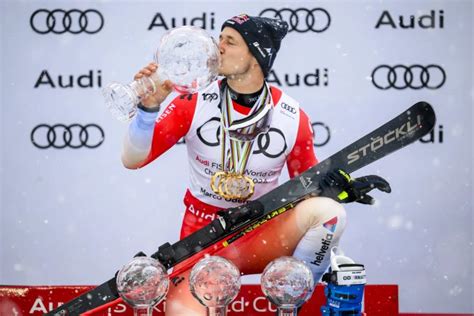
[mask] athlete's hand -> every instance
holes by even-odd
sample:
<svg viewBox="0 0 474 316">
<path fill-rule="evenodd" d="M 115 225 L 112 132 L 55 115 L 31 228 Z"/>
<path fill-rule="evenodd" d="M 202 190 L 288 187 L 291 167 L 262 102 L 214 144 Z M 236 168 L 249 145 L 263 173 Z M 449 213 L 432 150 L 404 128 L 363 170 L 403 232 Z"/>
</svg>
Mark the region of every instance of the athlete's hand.
<svg viewBox="0 0 474 316">
<path fill-rule="evenodd" d="M 166 98 L 173 90 L 173 85 L 170 80 L 166 80 L 160 84 L 157 84 L 157 90 L 154 94 L 147 97 L 141 100 L 142 105 L 148 108 L 158 107 Z M 134 77 L 135 81 L 141 79 L 145 77 L 149 77 L 156 72 L 159 66 L 156 63 L 152 62 L 146 66 L 139 71 Z"/>
<path fill-rule="evenodd" d="M 319 184 L 322 191 L 320 195 L 333 198 L 335 200 L 342 203 L 358 202 L 364 204 L 374 204 L 375 201 L 373 197 L 367 194 L 369 192 L 374 189 L 377 189 L 387 193 L 391 193 L 391 188 L 388 182 L 381 177 L 375 175 L 371 175 L 358 178 L 352 179 L 348 173 L 341 169 L 336 169 L 327 173 L 320 182 Z"/>
</svg>

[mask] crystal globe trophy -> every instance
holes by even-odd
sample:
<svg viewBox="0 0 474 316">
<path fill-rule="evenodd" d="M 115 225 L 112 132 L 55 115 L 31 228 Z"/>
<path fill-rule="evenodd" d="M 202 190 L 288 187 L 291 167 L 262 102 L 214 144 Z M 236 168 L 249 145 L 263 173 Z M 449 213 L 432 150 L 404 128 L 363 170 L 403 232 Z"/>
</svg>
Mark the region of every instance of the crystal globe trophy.
<svg viewBox="0 0 474 316">
<path fill-rule="evenodd" d="M 231 262 L 219 256 L 209 256 L 198 262 L 193 268 L 190 275 L 190 289 L 193 295 L 202 305 L 206 306 L 208 316 L 223 316 L 227 314 L 227 305 L 233 301 L 239 292 L 241 284 L 240 279 L 240 273 L 237 267 Z"/>
<path fill-rule="evenodd" d="M 293 257 L 280 257 L 269 263 L 264 270 L 261 277 L 261 286 L 263 292 L 270 302 L 277 306 L 278 315 L 283 316 L 297 315 L 297 308 L 303 304 L 310 296 L 313 290 L 314 284 L 313 276 L 311 271 L 305 263 Z"/>
<path fill-rule="evenodd" d="M 169 280 L 165 267 L 159 262 L 151 257 L 136 257 L 122 268 L 118 274 L 116 280 L 118 292 L 124 301 L 133 308 L 134 316 L 151 316 L 154 306 L 160 302 L 165 296 L 169 287 Z"/>
<path fill-rule="evenodd" d="M 170 30 L 161 38 L 159 47 L 154 56 L 155 62 L 159 65 L 158 70 L 149 77 L 143 77 L 128 84 L 113 82 L 106 86 L 102 91 L 106 105 L 115 117 L 122 121 L 128 121 L 135 115 L 139 101 L 156 92 L 159 85 L 167 80 L 171 81 L 175 90 L 180 93 L 193 93 L 204 88 L 217 79 L 219 64 L 219 50 L 215 40 L 201 28 L 192 26 L 182 26 Z"/>
</svg>

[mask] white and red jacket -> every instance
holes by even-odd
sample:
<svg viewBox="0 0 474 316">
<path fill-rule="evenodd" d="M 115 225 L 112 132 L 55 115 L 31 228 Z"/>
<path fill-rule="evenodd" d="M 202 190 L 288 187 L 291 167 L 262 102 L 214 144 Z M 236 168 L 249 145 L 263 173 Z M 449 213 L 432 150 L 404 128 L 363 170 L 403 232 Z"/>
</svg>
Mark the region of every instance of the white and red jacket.
<svg viewBox="0 0 474 316">
<path fill-rule="evenodd" d="M 179 141 L 183 136 L 186 144 L 190 167 L 190 186 L 184 198 L 186 209 L 181 238 L 210 222 L 214 217 L 217 210 L 240 205 L 244 201 L 225 199 L 213 192 L 210 186 L 212 174 L 221 170 L 220 117 L 221 117 L 219 84 L 217 80 L 206 89 L 195 94 L 181 95 L 174 99 L 157 119 L 155 124 L 151 147 L 148 156 L 141 166 L 145 166 L 165 152 Z M 300 174 L 318 162 L 314 153 L 312 128 L 308 116 L 299 108 L 299 103 L 274 86 L 270 87 L 273 100 L 275 106 L 269 132 L 256 138 L 253 143 L 252 152 L 245 173 L 255 181 L 255 192 L 251 199 L 255 199 L 278 186 L 278 179 L 285 164 L 287 165 L 290 177 Z M 248 114 L 249 108 L 233 103 L 233 110 L 242 115 Z"/>
</svg>

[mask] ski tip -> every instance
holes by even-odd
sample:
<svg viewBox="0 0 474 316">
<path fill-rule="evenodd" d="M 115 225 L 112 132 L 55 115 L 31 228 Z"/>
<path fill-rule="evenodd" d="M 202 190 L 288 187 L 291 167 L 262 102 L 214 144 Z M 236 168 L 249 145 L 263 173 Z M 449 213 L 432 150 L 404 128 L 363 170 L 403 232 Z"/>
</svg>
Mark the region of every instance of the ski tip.
<svg viewBox="0 0 474 316">
<path fill-rule="evenodd" d="M 407 110 L 407 114 L 414 113 L 421 114 L 423 118 L 423 124 L 431 130 L 435 126 L 436 120 L 436 115 L 434 109 L 431 104 L 425 101 L 419 101 Z"/>
<path fill-rule="evenodd" d="M 435 118 L 436 116 L 432 105 L 429 103 L 425 101 L 420 101 L 415 104 L 409 109 L 406 111 L 410 111 L 412 108 L 416 108 L 419 111 L 423 112 L 425 117 L 431 117 Z"/>
</svg>

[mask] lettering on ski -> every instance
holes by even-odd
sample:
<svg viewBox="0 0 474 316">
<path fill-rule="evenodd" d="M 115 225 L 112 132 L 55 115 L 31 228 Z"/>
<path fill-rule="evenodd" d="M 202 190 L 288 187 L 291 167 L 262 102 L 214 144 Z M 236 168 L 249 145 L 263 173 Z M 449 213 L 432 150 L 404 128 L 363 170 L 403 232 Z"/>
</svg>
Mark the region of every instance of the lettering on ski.
<svg viewBox="0 0 474 316">
<path fill-rule="evenodd" d="M 151 257 L 160 260 L 168 269 L 190 257 L 197 258 L 200 251 L 212 246 L 214 253 L 225 247 L 225 242 L 218 242 L 232 235 L 227 241 L 227 245 L 279 215 L 290 209 L 300 201 L 311 196 L 315 196 L 319 191 L 318 184 L 327 171 L 337 168 L 343 169 L 347 172 L 351 173 L 385 156 L 414 142 L 430 132 L 435 124 L 436 118 L 433 108 L 427 102 L 419 102 L 414 105 L 393 119 L 306 171 L 298 177 L 288 181 L 257 199 L 239 207 L 226 210 L 208 225 L 185 238 L 172 245 L 168 243 L 161 246 Z M 119 298 L 116 287 L 115 277 L 96 288 L 70 301 L 47 314 L 49 316 L 79 315 L 88 311 L 97 309 Z M 171 274 L 171 278 L 175 277 L 179 271 L 177 270 Z M 328 250 L 322 249 L 321 254 Z M 309 178 L 311 183 L 307 182 Z"/>
<path fill-rule="evenodd" d="M 372 139 L 370 143 L 364 145 L 348 155 L 347 158 L 349 159 L 348 164 L 350 164 L 364 157 L 371 152 L 375 152 L 384 146 L 394 141 L 399 140 L 399 141 L 407 137 L 411 137 L 416 129 L 417 127 L 421 126 L 422 115 L 416 115 L 416 124 L 411 121 L 404 122 L 401 126 L 389 131 L 383 136 Z M 370 151 L 366 150 L 369 149 Z"/>
<path fill-rule="evenodd" d="M 225 247 L 226 247 L 238 239 L 250 232 L 254 230 L 275 217 L 285 212 L 290 209 L 291 209 L 296 205 L 292 204 L 290 204 L 287 206 L 271 212 L 262 219 L 247 227 L 237 234 L 226 240 L 221 244 Z"/>
</svg>

